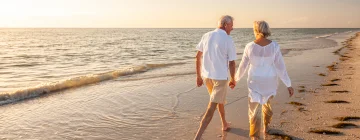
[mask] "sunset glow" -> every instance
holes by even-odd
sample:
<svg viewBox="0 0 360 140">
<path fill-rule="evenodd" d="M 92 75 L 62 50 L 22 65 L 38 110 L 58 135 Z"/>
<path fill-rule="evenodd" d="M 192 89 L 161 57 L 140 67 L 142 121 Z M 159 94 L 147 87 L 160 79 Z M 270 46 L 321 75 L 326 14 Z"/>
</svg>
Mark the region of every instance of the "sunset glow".
<svg viewBox="0 0 360 140">
<path fill-rule="evenodd" d="M 172 0 L 105 0 L 101 1 L 95 0 L 2 0 L 0 3 L 0 27 L 59 27 L 124 28 L 211 28 L 216 26 L 216 21 L 219 16 L 226 14 L 232 15 L 237 20 L 234 24 L 235 28 L 250 28 L 252 21 L 263 19 L 269 21 L 273 27 L 282 28 L 356 28 L 360 27 L 360 18 L 358 6 L 360 5 L 360 1 L 354 0 L 346 0 L 342 1 L 330 0 L 310 0 L 298 1 L 278 0 L 272 1 L 262 0 L 258 1 L 242 0 L 233 0 L 213 1 L 199 0 L 195 1 L 191 0 L 184 0 L 180 1 Z"/>
</svg>

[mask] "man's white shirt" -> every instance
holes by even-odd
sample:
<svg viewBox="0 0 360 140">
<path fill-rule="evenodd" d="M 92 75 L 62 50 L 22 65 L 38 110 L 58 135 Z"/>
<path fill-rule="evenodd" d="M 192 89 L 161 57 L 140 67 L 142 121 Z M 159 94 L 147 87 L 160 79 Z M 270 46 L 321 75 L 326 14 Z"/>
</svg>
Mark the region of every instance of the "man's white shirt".
<svg viewBox="0 0 360 140">
<path fill-rule="evenodd" d="M 202 60 L 202 64 L 201 73 L 202 77 L 207 78 L 218 80 L 227 80 L 228 78 L 228 62 L 231 61 L 236 60 L 236 51 L 233 40 L 232 39 L 224 30 L 220 29 L 216 29 L 213 31 L 211 31 L 203 35 L 202 39 L 196 47 L 197 50 L 202 52 L 203 53 Z"/>
</svg>

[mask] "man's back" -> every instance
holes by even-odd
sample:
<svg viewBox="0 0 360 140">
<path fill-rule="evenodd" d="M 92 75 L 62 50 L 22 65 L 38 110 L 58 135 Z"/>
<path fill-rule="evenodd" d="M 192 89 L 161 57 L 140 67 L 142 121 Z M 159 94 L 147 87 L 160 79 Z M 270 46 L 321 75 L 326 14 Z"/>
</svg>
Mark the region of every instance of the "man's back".
<svg viewBox="0 0 360 140">
<path fill-rule="evenodd" d="M 201 72 L 203 77 L 208 78 L 219 80 L 227 80 L 228 76 L 228 61 L 232 61 L 236 59 L 236 51 L 232 39 L 224 30 L 220 29 L 216 29 L 213 31 L 211 31 L 203 35 L 201 42 L 196 46 L 197 50 L 202 52 L 203 53 L 202 62 L 202 68 Z"/>
<path fill-rule="evenodd" d="M 213 115 L 217 107 L 219 112 L 222 124 L 222 130 L 224 131 L 228 129 L 230 125 L 225 118 L 225 112 L 224 103 L 226 102 L 227 86 L 233 89 L 235 87 L 236 83 L 234 79 L 235 71 L 235 64 L 236 54 L 234 45 L 232 39 L 228 36 L 233 29 L 233 17 L 226 15 L 220 18 L 218 22 L 218 29 L 207 33 L 203 36 L 200 42 L 197 46 L 196 61 L 196 83 L 198 87 L 203 85 L 205 81 L 210 97 L 209 104 L 206 112 L 204 115 L 199 128 L 194 139 L 195 140 L 200 140 L 203 133 L 210 122 Z M 230 79 L 228 82 L 228 71 L 230 71 Z"/>
</svg>

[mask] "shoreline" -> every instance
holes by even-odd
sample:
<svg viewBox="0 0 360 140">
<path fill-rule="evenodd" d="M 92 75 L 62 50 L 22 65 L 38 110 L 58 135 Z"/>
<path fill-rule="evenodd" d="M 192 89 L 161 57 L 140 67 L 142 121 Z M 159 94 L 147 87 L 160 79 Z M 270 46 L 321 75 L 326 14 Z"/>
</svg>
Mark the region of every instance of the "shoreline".
<svg viewBox="0 0 360 140">
<path fill-rule="evenodd" d="M 321 88 L 315 92 L 311 92 L 306 86 L 297 87 L 299 92 L 306 92 L 299 102 L 293 102 L 293 106 L 284 106 L 281 116 L 275 117 L 271 125 L 270 133 L 283 135 L 282 137 L 291 137 L 295 139 L 360 139 L 359 129 L 360 127 L 360 119 L 356 119 L 360 116 L 360 96 L 358 86 L 360 86 L 360 73 L 356 72 L 356 69 L 360 69 L 360 31 L 353 36 L 340 44 L 342 47 L 333 52 L 334 54 L 339 56 L 339 62 L 335 62 L 331 65 L 327 66 L 327 75 L 324 74 L 325 77 Z M 347 118 L 344 117 L 349 117 L 350 121 L 340 121 Z M 273 135 L 272 138 L 281 137 Z"/>
<path fill-rule="evenodd" d="M 83 86 L 35 98 L 1 106 L 3 112 L 0 116 L 2 121 L 0 129 L 3 138 L 14 139 L 21 137 L 31 139 L 41 138 L 56 139 L 67 139 L 76 138 L 93 139 L 97 138 L 112 139 L 192 139 L 194 135 L 209 100 L 209 96 L 205 87 L 195 88 L 194 75 L 167 76 L 150 79 L 125 81 L 121 79 L 111 80 L 89 86 Z M 292 51 L 284 58 L 295 89 L 304 85 L 306 90 L 312 89 L 318 92 L 318 86 L 323 83 L 324 77 L 317 74 L 327 72 L 327 67 L 334 61 L 338 61 L 338 57 L 332 53 L 342 46 L 338 45 L 334 47 L 310 50 L 305 50 L 300 53 Z M 229 131 L 222 131 L 218 113 L 216 113 L 204 134 L 202 139 L 229 139 L 248 139 L 249 128 L 247 114 L 247 93 L 246 76 L 237 85 L 235 90 L 229 90 L 227 99 L 228 103 L 225 107 L 226 117 L 232 124 Z M 305 92 L 300 92 L 296 89 L 296 93 L 292 98 L 288 97 L 286 88 L 283 84 L 279 83 L 278 95 L 273 100 L 274 115 L 273 119 L 274 129 L 283 121 L 283 115 L 288 115 L 298 110 L 288 103 L 294 100 L 303 103 L 302 99 Z M 134 78 L 163 73 L 169 69 L 156 69 L 149 73 L 141 73 Z M 283 127 L 277 128 L 290 136 L 302 138 L 302 134 L 297 135 L 289 132 Z M 345 33 L 341 36 L 334 37 L 342 41 L 353 35 Z M 178 65 L 172 72 L 177 73 L 183 71 L 182 66 Z M 188 70 L 194 71 L 191 63 Z M 287 113 L 281 114 L 285 109 L 289 109 Z M 287 125 L 286 120 L 282 124 Z"/>
</svg>

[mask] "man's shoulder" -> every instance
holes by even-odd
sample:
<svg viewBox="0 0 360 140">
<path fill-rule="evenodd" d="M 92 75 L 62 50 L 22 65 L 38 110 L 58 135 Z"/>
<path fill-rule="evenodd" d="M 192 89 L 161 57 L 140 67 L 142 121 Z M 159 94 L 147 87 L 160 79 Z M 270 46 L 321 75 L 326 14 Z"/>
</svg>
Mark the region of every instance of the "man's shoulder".
<svg viewBox="0 0 360 140">
<path fill-rule="evenodd" d="M 204 32 L 203 37 L 207 37 L 212 36 L 210 35 L 214 33 L 214 31 L 210 31 L 205 33 Z"/>
<path fill-rule="evenodd" d="M 232 37 L 228 35 L 225 33 L 225 34 L 218 29 L 216 30 L 210 31 L 204 34 L 203 37 L 210 39 L 210 38 L 213 39 L 215 39 L 219 41 L 233 42 L 233 41 Z M 214 38 L 211 37 L 216 37 Z"/>
<path fill-rule="evenodd" d="M 224 35 L 228 36 L 226 33 L 224 34 L 221 29 L 216 29 L 211 31 L 210 31 L 204 34 L 205 35 L 214 35 L 212 34 L 216 35 L 214 34 L 222 36 Z"/>
</svg>

